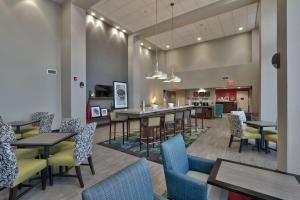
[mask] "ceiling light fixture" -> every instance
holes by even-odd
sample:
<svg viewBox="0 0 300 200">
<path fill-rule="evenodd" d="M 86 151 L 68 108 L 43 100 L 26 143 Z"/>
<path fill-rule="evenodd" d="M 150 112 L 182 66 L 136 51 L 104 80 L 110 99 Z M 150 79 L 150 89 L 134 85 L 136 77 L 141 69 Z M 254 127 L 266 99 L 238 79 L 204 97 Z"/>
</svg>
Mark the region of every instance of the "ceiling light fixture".
<svg viewBox="0 0 300 200">
<path fill-rule="evenodd" d="M 153 48 L 150 47 L 147 49 L 151 50 Z"/>
<path fill-rule="evenodd" d="M 123 28 L 122 32 L 126 33 L 126 30 L 124 29 Z"/>
<path fill-rule="evenodd" d="M 166 48 L 169 49 L 170 47 L 170 45 L 166 45 Z"/>
<path fill-rule="evenodd" d="M 245 29 L 243 27 L 239 27 L 238 29 L 239 31 L 243 31 Z"/>
<path fill-rule="evenodd" d="M 119 26 L 115 26 L 116 30 L 117 29 L 121 28 Z"/>
<path fill-rule="evenodd" d="M 200 40 L 203 38 L 199 37 L 197 39 L 198 41 L 202 41 Z"/>
<path fill-rule="evenodd" d="M 104 18 L 102 17 L 99 18 L 101 19 L 99 20 L 104 21 Z"/>
<path fill-rule="evenodd" d="M 155 57 L 156 59 L 155 68 L 153 73 L 152 76 L 147 75 L 145 78 L 148 79 L 157 79 L 164 80 L 168 78 L 167 74 L 162 72 L 162 71 L 159 70 L 158 54 L 158 50 L 156 45 L 155 48 L 156 46 L 155 53 L 156 57 Z M 157 28 L 158 18 L 158 11 L 157 4 L 158 6 L 157 0 L 155 2 L 155 14 L 156 12 L 155 18 L 154 35 L 156 37 Z M 143 46 L 143 43 L 140 44 Z"/>
<path fill-rule="evenodd" d="M 139 44 L 142 46 L 145 44 L 142 42 Z"/>
<path fill-rule="evenodd" d="M 96 12 L 94 12 L 89 13 L 93 16 L 97 15 L 94 13 Z"/>
</svg>

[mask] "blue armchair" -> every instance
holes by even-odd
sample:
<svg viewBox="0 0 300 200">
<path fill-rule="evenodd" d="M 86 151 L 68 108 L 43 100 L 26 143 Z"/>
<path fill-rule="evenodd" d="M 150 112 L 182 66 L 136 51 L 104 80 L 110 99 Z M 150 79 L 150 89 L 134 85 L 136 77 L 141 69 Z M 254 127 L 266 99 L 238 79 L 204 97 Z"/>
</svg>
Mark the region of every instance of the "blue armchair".
<svg viewBox="0 0 300 200">
<path fill-rule="evenodd" d="M 186 152 L 185 144 L 182 136 L 183 135 L 179 134 L 171 139 L 165 142 L 161 145 L 161 149 L 165 176 L 167 185 L 168 197 L 172 199 L 181 200 L 198 200 L 225 199 L 227 200 L 228 196 L 227 191 L 218 188 L 213 186 L 207 185 L 207 180 L 212 169 L 214 161 L 209 160 L 189 155 Z"/>
<path fill-rule="evenodd" d="M 149 170 L 150 170 L 148 163 L 145 159 L 141 159 L 136 162 L 104 180 L 85 190 L 82 194 L 82 199 L 85 200 L 165 200 L 167 199 L 157 196 L 153 191 L 152 182 Z"/>
</svg>

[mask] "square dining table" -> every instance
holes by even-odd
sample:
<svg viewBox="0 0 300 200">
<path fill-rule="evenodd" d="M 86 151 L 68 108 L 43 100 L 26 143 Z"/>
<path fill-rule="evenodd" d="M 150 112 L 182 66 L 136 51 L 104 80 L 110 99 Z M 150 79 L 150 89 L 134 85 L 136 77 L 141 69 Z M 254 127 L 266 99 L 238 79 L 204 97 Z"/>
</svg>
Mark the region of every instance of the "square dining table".
<svg viewBox="0 0 300 200">
<path fill-rule="evenodd" d="M 42 133 L 35 136 L 24 139 L 19 140 L 11 144 L 12 146 L 23 147 L 21 148 L 38 147 L 43 147 L 44 149 L 44 158 L 47 159 L 49 158 L 50 148 L 51 147 L 74 136 L 76 134 L 74 133 Z"/>
<path fill-rule="evenodd" d="M 279 200 L 283 199 L 288 200 L 300 200 L 300 177 L 297 175 L 287 173 L 275 170 L 268 169 L 256 166 L 241 163 L 233 161 L 226 160 L 218 158 L 214 165 L 207 182 L 209 184 L 229 191 L 234 192 L 251 197 L 252 199 L 273 200 Z"/>
<path fill-rule="evenodd" d="M 26 126 L 32 124 L 37 123 L 41 120 L 27 120 L 25 121 L 17 121 L 9 122 L 8 125 L 9 125 L 16 128 L 16 133 L 20 133 L 21 132 L 21 128 L 22 126 Z"/>
</svg>

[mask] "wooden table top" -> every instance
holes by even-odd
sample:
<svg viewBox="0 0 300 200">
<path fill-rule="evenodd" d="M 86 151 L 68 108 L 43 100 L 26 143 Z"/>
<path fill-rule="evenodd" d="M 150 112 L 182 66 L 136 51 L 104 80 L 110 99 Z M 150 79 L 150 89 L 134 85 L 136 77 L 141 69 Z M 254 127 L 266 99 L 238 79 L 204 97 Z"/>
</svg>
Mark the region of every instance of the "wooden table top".
<svg viewBox="0 0 300 200">
<path fill-rule="evenodd" d="M 13 127 L 20 126 L 24 126 L 39 122 L 39 120 L 26 120 L 28 121 L 24 120 L 26 121 L 17 121 L 9 122 L 8 124 Z"/>
<path fill-rule="evenodd" d="M 277 127 L 277 124 L 273 122 L 263 121 L 246 121 L 245 123 L 249 125 L 260 127 Z"/>
<path fill-rule="evenodd" d="M 249 196 L 255 198 L 270 200 L 286 199 L 287 200 L 300 200 L 300 189 L 299 176 L 295 175 L 259 167 L 226 160 L 221 159 L 217 159 L 212 171 L 208 180 L 208 184 L 223 188 L 227 190 L 236 192 L 244 194 Z"/>
<path fill-rule="evenodd" d="M 14 143 L 10 144 L 13 146 L 25 147 L 39 146 L 52 146 L 70 138 L 76 134 L 74 133 L 43 133 L 38 135 L 24 139 L 19 140 Z"/>
</svg>

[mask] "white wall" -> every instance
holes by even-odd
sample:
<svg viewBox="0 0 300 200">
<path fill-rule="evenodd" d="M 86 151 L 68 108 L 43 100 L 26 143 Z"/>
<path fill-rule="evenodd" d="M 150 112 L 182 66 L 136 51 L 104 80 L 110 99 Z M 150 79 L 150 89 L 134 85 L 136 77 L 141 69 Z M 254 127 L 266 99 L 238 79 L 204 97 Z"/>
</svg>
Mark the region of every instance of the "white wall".
<svg viewBox="0 0 300 200">
<path fill-rule="evenodd" d="M 261 115 L 261 119 L 266 121 L 277 122 L 277 73 L 276 69 L 272 66 L 271 61 L 273 54 L 277 52 L 277 1 L 271 0 L 261 0 L 260 3 L 261 14 L 260 17 L 260 49 L 261 57 L 260 55 L 261 77 L 261 106 L 260 111 Z"/>
<path fill-rule="evenodd" d="M 29 0 L 19 1 L 21 0 L 0 0 L 0 85 L 0 91 L 1 95 L 0 106 L 0 113 L 6 121 L 29 119 L 31 114 L 36 111 L 47 111 L 55 114 L 54 124 L 52 128 L 57 128 L 61 119 L 61 90 L 61 80 L 60 76 L 61 70 L 61 9 L 59 5 L 51 1 Z M 49 68 L 58 70 L 58 75 L 47 75 L 45 71 Z"/>
</svg>

